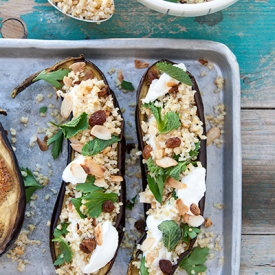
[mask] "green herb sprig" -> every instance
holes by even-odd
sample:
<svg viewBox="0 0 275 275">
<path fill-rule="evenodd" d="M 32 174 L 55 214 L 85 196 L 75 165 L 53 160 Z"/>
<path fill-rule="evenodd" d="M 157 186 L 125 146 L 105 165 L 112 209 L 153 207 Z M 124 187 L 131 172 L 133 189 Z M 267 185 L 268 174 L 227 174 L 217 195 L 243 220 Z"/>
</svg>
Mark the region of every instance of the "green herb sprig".
<svg viewBox="0 0 275 275">
<path fill-rule="evenodd" d="M 189 227 L 188 224 L 183 224 L 182 227 L 182 238 L 183 242 L 189 242 L 191 238 L 192 239 L 196 238 L 197 236 L 201 231 L 199 228 L 195 227 Z"/>
<path fill-rule="evenodd" d="M 63 238 L 59 237 L 60 238 L 55 238 L 51 240 L 54 242 L 58 242 L 59 244 L 60 253 L 57 256 L 57 258 L 55 262 L 54 263 L 55 266 L 59 266 L 66 262 L 68 263 L 71 262 L 73 255 L 73 253 L 69 245 Z"/>
<path fill-rule="evenodd" d="M 124 81 L 121 82 L 121 86 L 124 90 L 129 91 L 134 91 L 134 87 L 132 83 L 127 81 L 122 80 Z"/>
</svg>

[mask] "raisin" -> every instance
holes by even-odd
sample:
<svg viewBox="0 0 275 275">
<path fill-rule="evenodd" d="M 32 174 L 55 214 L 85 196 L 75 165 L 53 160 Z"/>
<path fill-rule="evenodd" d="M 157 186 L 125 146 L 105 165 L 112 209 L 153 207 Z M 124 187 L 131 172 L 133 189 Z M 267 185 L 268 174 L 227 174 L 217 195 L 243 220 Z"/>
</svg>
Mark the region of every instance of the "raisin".
<svg viewBox="0 0 275 275">
<path fill-rule="evenodd" d="M 92 252 L 96 247 L 96 241 L 93 239 L 86 239 L 82 240 L 82 241 L 79 246 L 80 250 L 83 251 L 83 252 L 88 254 Z"/>
<path fill-rule="evenodd" d="M 135 227 L 139 232 L 144 233 L 145 231 L 146 226 L 146 222 L 143 220 L 137 220 L 134 225 Z"/>
<path fill-rule="evenodd" d="M 89 71 L 86 71 L 85 76 L 84 74 L 83 80 L 93 79 L 94 78 L 94 74 L 91 70 L 87 70 Z"/>
<path fill-rule="evenodd" d="M 98 97 L 102 97 L 106 95 L 108 92 L 108 85 L 105 85 L 98 93 Z"/>
<path fill-rule="evenodd" d="M 106 114 L 104 110 L 100 110 L 95 112 L 90 116 L 89 121 L 89 125 L 92 127 L 96 125 L 103 125 L 106 121 Z"/>
<path fill-rule="evenodd" d="M 178 93 L 178 85 L 171 87 L 168 92 L 175 98 L 176 98 L 176 94 Z"/>
<path fill-rule="evenodd" d="M 146 145 L 143 150 L 142 155 L 144 159 L 149 159 L 151 155 L 150 152 L 152 151 L 152 147 L 150 145 Z"/>
<path fill-rule="evenodd" d="M 147 84 L 150 85 L 151 84 L 153 80 L 158 78 L 156 72 L 154 70 L 150 70 L 148 73 L 147 80 Z"/>
<path fill-rule="evenodd" d="M 103 212 L 110 213 L 114 210 L 115 207 L 113 202 L 110 200 L 108 200 L 104 202 L 102 207 L 103 211 Z"/>
<path fill-rule="evenodd" d="M 169 138 L 165 143 L 166 147 L 169 148 L 176 148 L 176 147 L 180 146 L 181 142 L 180 138 L 176 137 L 172 137 L 174 138 Z"/>
<path fill-rule="evenodd" d="M 163 259 L 159 261 L 159 266 L 161 270 L 164 274 L 170 274 L 170 273 L 172 270 L 172 265 L 171 261 Z"/>
</svg>

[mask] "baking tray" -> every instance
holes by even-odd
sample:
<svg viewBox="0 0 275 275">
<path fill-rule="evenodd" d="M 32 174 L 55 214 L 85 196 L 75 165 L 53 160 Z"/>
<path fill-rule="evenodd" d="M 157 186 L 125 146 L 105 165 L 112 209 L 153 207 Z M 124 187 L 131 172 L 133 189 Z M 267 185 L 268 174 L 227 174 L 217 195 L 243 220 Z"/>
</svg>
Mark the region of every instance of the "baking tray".
<svg viewBox="0 0 275 275">
<path fill-rule="evenodd" d="M 207 262 L 208 269 L 207 274 L 239 275 L 240 262 L 241 218 L 241 148 L 240 125 L 240 97 L 239 68 L 235 57 L 225 45 L 216 42 L 195 40 L 157 39 L 111 39 L 80 41 L 2 40 L 0 42 L 0 72 L 1 78 L 0 107 L 7 109 L 8 117 L 1 117 L 1 121 L 6 129 L 15 128 L 17 132 L 17 141 L 14 145 L 20 166 L 28 168 L 35 172 L 37 162 L 41 167 L 41 173 L 48 176 L 51 169 L 50 184 L 36 192 L 38 197 L 32 206 L 28 205 L 27 210 L 31 216 L 25 219 L 24 228 L 27 229 L 30 223 L 36 226 L 35 230 L 28 235 L 30 240 L 41 240 L 41 245 L 27 245 L 26 251 L 21 259 L 30 261 L 22 273 L 17 270 L 17 261 L 12 261 L 5 255 L 0 258 L 0 273 L 4 275 L 26 274 L 41 275 L 51 275 L 55 274 L 50 255 L 48 242 L 49 228 L 47 224 L 51 217 L 52 211 L 61 181 L 61 175 L 66 163 L 66 152 L 65 147 L 61 156 L 54 162 L 49 151 L 41 152 L 37 146 L 30 148 L 29 143 L 30 137 L 37 132 L 38 128 L 47 127 L 47 123 L 53 120 L 49 107 L 45 119 L 39 116 L 39 107 L 47 106 L 51 103 L 58 107 L 60 103 L 55 97 L 48 98 L 49 92 L 53 92 L 52 88 L 46 83 L 41 81 L 34 84 L 15 99 L 11 99 L 10 94 L 13 88 L 21 81 L 33 73 L 47 67 L 68 56 L 77 56 L 83 53 L 87 59 L 95 63 L 105 74 L 111 87 L 116 94 L 121 107 L 125 108 L 126 134 L 128 143 L 136 143 L 134 119 L 135 92 L 124 93 L 116 87 L 115 82 L 117 73 L 109 74 L 110 68 L 121 69 L 124 75 L 124 79 L 133 83 L 136 89 L 145 69 L 134 69 L 134 59 L 139 59 L 151 63 L 163 58 L 178 62 L 184 62 L 187 68 L 195 77 L 202 93 L 206 114 L 213 114 L 213 106 L 221 103 L 225 103 L 226 113 L 223 139 L 224 143 L 220 149 L 213 145 L 207 148 L 208 159 L 207 170 L 207 186 L 205 216 L 213 219 L 213 226 L 206 230 L 213 232 L 215 237 L 213 241 L 220 235 L 220 242 L 221 250 L 211 250 L 215 257 Z M 141 189 L 141 180 L 130 175 L 140 170 L 138 163 L 131 167 L 127 167 L 130 174 L 126 176 L 127 186 L 127 198 L 131 198 Z M 127 265 L 130 257 L 131 249 L 121 248 L 111 274 L 126 274 Z M 142 204 L 136 204 L 132 211 L 127 210 L 128 222 L 126 228 L 127 233 L 132 232 L 133 218 L 138 218 L 143 212 Z M 225 85 L 223 91 L 216 93 L 212 92 L 216 89 L 214 82 L 215 76 L 222 76 L 225 80 Z M 214 68 L 210 70 L 200 64 L 199 59 L 205 59 L 214 64 Z M 35 98 L 38 93 L 44 94 L 44 100 L 36 105 Z M 26 127 L 20 121 L 21 116 L 30 118 Z M 218 209 L 212 205 L 220 202 L 224 208 Z M 50 195 L 48 202 L 44 199 L 46 195 Z M 224 264 L 219 263 L 224 256 Z M 202 71 L 207 74 L 202 77 Z M 41 134 L 36 135 L 43 138 Z M 132 188 L 133 184 L 137 187 Z"/>
</svg>

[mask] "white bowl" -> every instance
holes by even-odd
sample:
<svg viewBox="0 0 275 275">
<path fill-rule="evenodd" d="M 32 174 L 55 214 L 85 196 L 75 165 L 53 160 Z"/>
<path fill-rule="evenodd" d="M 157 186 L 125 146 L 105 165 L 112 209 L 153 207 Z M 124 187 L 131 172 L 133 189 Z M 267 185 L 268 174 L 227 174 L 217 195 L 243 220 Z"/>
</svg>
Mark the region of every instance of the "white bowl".
<svg viewBox="0 0 275 275">
<path fill-rule="evenodd" d="M 66 15 L 74 19 L 81 21 L 93 23 L 100 23 L 108 20 L 114 15 L 112 14 L 107 18 L 106 18 L 99 20 L 85 19 L 79 18 L 81 17 L 72 16 L 72 15 L 68 13 L 64 13 L 57 5 L 50 0 L 47 1 L 52 5 L 52 6 L 65 15 Z M 114 3 L 113 4 L 114 6 Z"/>
<path fill-rule="evenodd" d="M 165 14 L 177 16 L 188 17 L 201 16 L 209 14 L 214 13 L 228 7 L 238 1 L 239 0 L 214 0 L 207 2 L 192 4 L 185 4 L 170 2 L 162 0 L 136 0 L 151 9 Z"/>
</svg>

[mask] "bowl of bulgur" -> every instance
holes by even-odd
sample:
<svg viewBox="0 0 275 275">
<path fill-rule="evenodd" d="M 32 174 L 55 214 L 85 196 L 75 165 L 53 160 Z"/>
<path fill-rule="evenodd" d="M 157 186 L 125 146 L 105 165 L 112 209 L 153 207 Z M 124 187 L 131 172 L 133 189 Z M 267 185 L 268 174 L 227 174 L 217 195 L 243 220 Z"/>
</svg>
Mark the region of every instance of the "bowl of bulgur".
<svg viewBox="0 0 275 275">
<path fill-rule="evenodd" d="M 115 10 L 114 4 L 114 0 L 48 0 L 49 3 L 59 11 L 64 14 L 74 19 L 86 22 L 98 23 L 103 22 L 111 18 Z"/>
<path fill-rule="evenodd" d="M 171 15 L 185 17 L 189 17 L 202 16 L 214 13 L 226 8 L 238 1 L 239 0 L 137 0 L 142 4 L 155 11 L 166 14 Z"/>
</svg>

